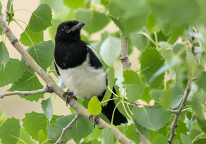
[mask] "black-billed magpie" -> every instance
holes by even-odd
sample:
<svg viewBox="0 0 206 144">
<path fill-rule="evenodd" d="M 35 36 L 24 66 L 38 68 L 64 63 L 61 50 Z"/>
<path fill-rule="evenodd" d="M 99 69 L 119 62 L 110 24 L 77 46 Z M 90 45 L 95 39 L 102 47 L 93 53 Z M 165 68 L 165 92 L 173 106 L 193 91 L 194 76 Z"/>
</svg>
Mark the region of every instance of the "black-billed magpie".
<svg viewBox="0 0 206 144">
<path fill-rule="evenodd" d="M 58 26 L 57 31 L 55 38 L 55 49 L 54 56 L 55 62 L 54 62 L 57 73 L 60 75 L 63 82 L 69 90 L 69 92 L 65 93 L 64 96 L 67 96 L 67 103 L 71 96 L 79 98 L 90 99 L 95 95 L 101 101 L 103 98 L 107 88 L 107 73 L 103 66 L 101 61 L 98 55 L 94 49 L 88 44 L 81 40 L 80 33 L 81 28 L 86 24 L 84 22 L 72 20 L 73 21 L 69 21 L 63 22 Z M 115 108 L 115 104 L 113 100 L 110 100 L 106 106 L 102 107 L 102 111 L 105 116 L 111 121 L 114 108 Z M 120 113 L 118 109 L 116 109 L 114 115 L 113 124 L 116 125 L 127 122 L 127 119 Z M 94 116 L 95 123 L 98 123 L 99 116 Z M 113 97 L 113 93 L 111 97 Z"/>
</svg>

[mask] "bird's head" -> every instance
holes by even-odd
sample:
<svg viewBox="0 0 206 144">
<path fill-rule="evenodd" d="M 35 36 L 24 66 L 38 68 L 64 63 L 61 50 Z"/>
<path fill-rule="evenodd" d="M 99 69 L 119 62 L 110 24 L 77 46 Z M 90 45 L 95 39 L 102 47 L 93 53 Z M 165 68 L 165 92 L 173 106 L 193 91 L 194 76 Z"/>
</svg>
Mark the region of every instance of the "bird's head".
<svg viewBox="0 0 206 144">
<path fill-rule="evenodd" d="M 56 36 L 55 38 L 57 39 L 66 40 L 66 41 L 80 39 L 80 32 L 81 28 L 85 25 L 85 22 L 72 20 L 73 21 L 67 21 L 63 22 L 58 26 Z"/>
</svg>

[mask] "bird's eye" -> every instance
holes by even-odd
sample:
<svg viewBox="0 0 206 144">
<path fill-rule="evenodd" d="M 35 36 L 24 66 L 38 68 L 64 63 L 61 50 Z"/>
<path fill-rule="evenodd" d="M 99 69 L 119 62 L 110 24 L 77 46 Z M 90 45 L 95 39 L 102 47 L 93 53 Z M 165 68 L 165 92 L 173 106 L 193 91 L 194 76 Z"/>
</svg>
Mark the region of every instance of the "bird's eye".
<svg viewBox="0 0 206 144">
<path fill-rule="evenodd" d="M 64 30 L 68 30 L 69 27 L 68 26 L 64 26 Z"/>
</svg>

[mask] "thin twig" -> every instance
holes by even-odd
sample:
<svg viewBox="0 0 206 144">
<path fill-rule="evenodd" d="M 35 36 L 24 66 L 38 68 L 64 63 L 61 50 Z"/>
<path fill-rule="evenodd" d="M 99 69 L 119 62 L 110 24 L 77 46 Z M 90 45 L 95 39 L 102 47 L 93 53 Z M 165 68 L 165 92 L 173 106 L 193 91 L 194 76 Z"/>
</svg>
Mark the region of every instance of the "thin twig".
<svg viewBox="0 0 206 144">
<path fill-rule="evenodd" d="M 63 97 L 64 91 L 59 87 L 57 85 L 49 75 L 39 66 L 36 62 L 28 53 L 24 48 L 19 41 L 15 36 L 8 26 L 6 22 L 5 23 L 2 17 L 0 17 L 0 26 L 1 28 L 4 32 L 6 36 L 9 40 L 15 49 L 21 54 L 23 59 L 25 59 L 26 62 L 28 66 L 32 68 L 43 80 L 53 88 L 53 92 L 59 96 L 59 97 L 65 101 L 66 101 L 66 98 Z M 110 125 L 100 118 L 98 123 L 98 127 L 104 129 L 111 128 L 113 132 L 113 135 L 120 143 L 125 144 L 134 144 L 134 142 L 130 140 L 117 129 L 118 128 L 112 127 Z M 85 108 L 74 99 L 72 97 L 69 102 L 69 105 L 77 112 L 82 116 L 87 118 L 88 120 L 90 116 L 91 115 L 87 112 L 89 111 Z M 91 121 L 93 120 L 92 118 Z"/>
<path fill-rule="evenodd" d="M 128 56 L 128 38 L 123 38 L 123 35 L 121 31 L 120 30 L 121 44 L 121 55 L 120 59 L 123 66 L 123 70 L 125 71 L 126 70 L 130 70 L 131 63 L 130 62 Z"/>
<path fill-rule="evenodd" d="M 45 88 L 32 91 L 18 91 L 16 90 L 12 92 L 2 93 L 0 93 L 0 98 L 2 98 L 6 96 L 19 95 L 25 95 L 23 96 L 32 95 L 46 93 L 52 93 L 53 92 L 52 87 L 51 88 L 48 84 Z"/>
<path fill-rule="evenodd" d="M 57 140 L 55 144 L 62 143 L 63 143 L 63 138 L 67 130 L 72 128 L 72 125 L 81 117 L 78 112 L 77 114 L 73 119 L 66 127 L 62 129 L 62 133 L 58 140 Z"/>
<path fill-rule="evenodd" d="M 176 134 L 175 129 L 176 127 L 177 129 L 179 118 L 179 116 L 181 112 L 185 106 L 186 105 L 186 101 L 188 97 L 191 90 L 191 85 L 192 81 L 191 78 L 188 82 L 185 96 L 184 97 L 179 108 L 175 113 L 175 117 L 170 127 L 171 128 L 171 132 L 170 137 L 168 141 L 169 144 L 172 144 L 173 139 Z"/>
<path fill-rule="evenodd" d="M 171 131 L 170 137 L 168 141 L 168 144 L 172 144 L 172 142 L 174 138 L 175 134 L 176 136 L 175 128 L 177 128 L 179 119 L 179 116 L 183 109 L 186 105 L 186 101 L 188 97 L 191 90 L 191 83 L 195 81 L 198 78 L 191 78 L 191 70 L 189 67 L 188 78 L 189 76 L 188 81 L 185 95 L 184 96 L 179 108 L 176 110 L 169 110 L 170 112 L 175 114 L 175 117 L 170 127 Z M 195 57 L 195 40 L 194 42 L 195 37 L 192 36 L 190 40 L 189 39 L 189 44 L 191 49 L 190 49 Z"/>
</svg>

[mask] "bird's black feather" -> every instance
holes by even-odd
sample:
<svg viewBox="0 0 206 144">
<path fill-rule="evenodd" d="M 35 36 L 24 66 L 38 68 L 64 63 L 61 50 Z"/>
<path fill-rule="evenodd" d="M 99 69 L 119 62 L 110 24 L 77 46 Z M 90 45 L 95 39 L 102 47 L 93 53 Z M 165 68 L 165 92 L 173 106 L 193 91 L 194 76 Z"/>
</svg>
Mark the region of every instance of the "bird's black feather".
<svg viewBox="0 0 206 144">
<path fill-rule="evenodd" d="M 92 48 L 88 47 L 87 50 L 89 54 L 90 58 L 89 56 L 90 61 L 89 62 L 91 66 L 97 69 L 98 68 L 99 68 L 103 66 L 100 60 L 94 53 L 91 49 Z"/>
<path fill-rule="evenodd" d="M 85 23 L 76 21 L 69 21 L 61 23 L 58 27 L 57 32 L 55 38 L 55 50 L 54 54 L 56 71 L 60 76 L 65 78 L 62 79 L 64 83 L 74 95 L 81 98 L 85 98 L 90 99 L 94 96 L 97 96 L 100 101 L 102 100 L 106 91 L 107 87 L 107 75 L 106 71 L 103 66 L 99 57 L 93 48 L 83 41 L 81 40 L 80 33 L 81 29 Z M 110 100 L 107 105 L 102 108 L 103 113 L 111 122 L 113 111 L 115 108 L 115 104 L 113 100 Z M 127 122 L 127 119 L 120 113 L 117 108 L 114 113 L 114 117 L 113 124 L 116 125 Z M 110 97 L 113 98 L 113 95 Z"/>
</svg>

